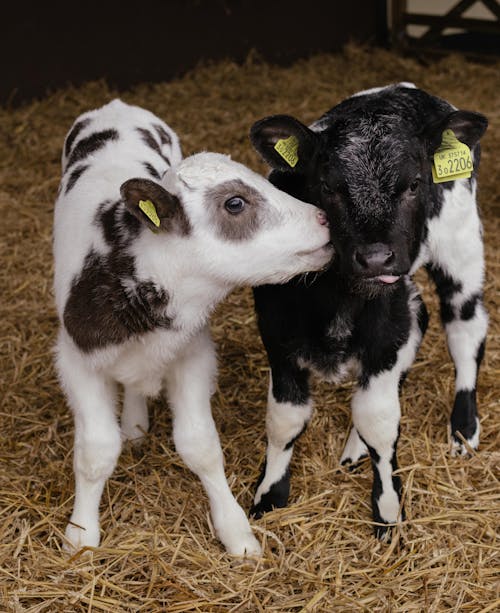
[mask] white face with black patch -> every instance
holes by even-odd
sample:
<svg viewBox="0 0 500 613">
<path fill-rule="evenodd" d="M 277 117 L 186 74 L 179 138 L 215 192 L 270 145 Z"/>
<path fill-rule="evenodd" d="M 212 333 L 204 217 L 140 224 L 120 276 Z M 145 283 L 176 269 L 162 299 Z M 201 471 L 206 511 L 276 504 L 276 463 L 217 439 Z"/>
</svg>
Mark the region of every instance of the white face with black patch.
<svg viewBox="0 0 500 613">
<path fill-rule="evenodd" d="M 166 174 L 162 186 L 177 197 L 189 222 L 193 253 L 197 253 L 197 266 L 206 268 L 207 272 L 235 284 L 281 283 L 298 274 L 323 268 L 332 257 L 328 225 L 325 215 L 315 207 L 300 201 L 279 190 L 263 177 L 224 155 L 209 153 L 200 153 L 184 160 L 179 166 Z"/>
</svg>

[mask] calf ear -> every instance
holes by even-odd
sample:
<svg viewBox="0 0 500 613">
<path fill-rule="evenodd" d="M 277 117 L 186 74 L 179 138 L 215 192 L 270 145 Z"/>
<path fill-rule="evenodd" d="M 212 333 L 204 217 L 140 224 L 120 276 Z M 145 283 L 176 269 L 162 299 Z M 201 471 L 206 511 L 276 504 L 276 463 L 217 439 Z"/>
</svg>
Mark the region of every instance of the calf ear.
<svg viewBox="0 0 500 613">
<path fill-rule="evenodd" d="M 314 154 L 317 146 L 317 135 L 298 120 L 288 115 L 273 115 L 260 120 L 253 124 L 250 131 L 250 139 L 254 147 L 271 167 L 283 171 L 292 171 L 301 172 Z"/>
<path fill-rule="evenodd" d="M 189 223 L 186 217 L 180 201 L 176 196 L 168 192 L 159 184 L 148 179 L 134 178 L 123 183 L 120 188 L 122 198 L 129 212 L 153 231 L 170 231 L 175 230 L 185 234 L 189 231 Z"/>
<path fill-rule="evenodd" d="M 458 140 L 464 143 L 471 149 L 477 144 L 484 133 L 488 125 L 488 120 L 484 115 L 475 112 L 460 110 L 452 112 L 442 119 L 427 126 L 425 130 L 429 147 L 429 153 L 433 154 L 440 145 L 442 140 L 442 134 L 444 130 L 451 129 Z"/>
</svg>

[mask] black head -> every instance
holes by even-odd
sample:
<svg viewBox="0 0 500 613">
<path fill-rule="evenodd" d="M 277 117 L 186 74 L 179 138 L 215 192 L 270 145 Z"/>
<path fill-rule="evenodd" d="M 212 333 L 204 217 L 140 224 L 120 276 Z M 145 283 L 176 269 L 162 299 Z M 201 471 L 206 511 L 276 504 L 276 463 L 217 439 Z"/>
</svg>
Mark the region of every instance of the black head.
<svg viewBox="0 0 500 613">
<path fill-rule="evenodd" d="M 349 285 L 357 292 L 371 295 L 389 290 L 402 276 L 408 273 L 417 256 L 424 237 L 426 221 L 433 211 L 439 188 L 432 181 L 431 167 L 433 154 L 440 144 L 443 131 L 451 127 L 458 138 L 472 149 L 486 129 L 487 119 L 476 113 L 454 110 L 449 104 L 418 89 L 395 86 L 374 93 L 351 97 L 335 107 L 309 128 L 293 117 L 282 115 L 268 117 L 255 123 L 249 133 L 254 147 L 273 168 L 270 178 L 278 187 L 301 199 L 322 207 L 329 217 L 332 241 L 336 254 L 333 265 L 337 272 L 347 277 Z M 277 142 L 285 139 L 295 145 L 294 167 L 274 148 Z"/>
</svg>

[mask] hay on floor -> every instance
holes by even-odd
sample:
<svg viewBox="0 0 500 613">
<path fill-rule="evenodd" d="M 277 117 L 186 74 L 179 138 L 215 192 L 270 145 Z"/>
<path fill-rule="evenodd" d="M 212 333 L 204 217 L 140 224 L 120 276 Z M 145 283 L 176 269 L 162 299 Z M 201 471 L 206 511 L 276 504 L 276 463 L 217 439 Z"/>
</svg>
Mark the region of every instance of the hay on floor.
<svg viewBox="0 0 500 613">
<path fill-rule="evenodd" d="M 92 554 L 67 558 L 60 545 L 72 504 L 72 421 L 54 373 L 52 351 L 57 325 L 53 302 L 51 240 L 53 205 L 60 176 L 60 153 L 66 131 L 79 113 L 107 102 L 118 94 L 101 81 L 64 89 L 18 109 L 0 109 L 0 199 L 1 215 L 0 316 L 2 404 L 0 410 L 0 610 L 13 612 L 244 611 L 258 612 L 363 611 L 392 612 L 453 611 L 481 613 L 500 610 L 498 394 L 499 366 L 498 288 L 500 275 L 498 251 L 500 196 L 497 177 L 500 151 L 500 64 L 479 65 L 453 55 L 427 66 L 386 51 L 348 47 L 343 54 L 317 56 L 282 69 L 251 59 L 242 67 L 229 62 L 200 67 L 175 83 L 145 84 L 121 94 L 125 101 L 145 106 L 165 119 L 180 134 L 185 155 L 204 149 L 221 151 L 265 174 L 267 170 L 249 144 L 248 131 L 254 120 L 272 113 L 291 113 L 308 123 L 344 97 L 360 89 L 408 79 L 463 108 L 481 111 L 491 119 L 484 141 L 479 196 L 483 214 L 487 267 L 485 296 L 491 319 L 486 355 L 478 386 L 482 431 L 480 450 L 469 459 L 450 457 L 447 427 L 455 378 L 439 322 L 437 302 L 423 273 L 416 275 L 431 313 L 431 326 L 402 393 L 402 430 L 398 453 L 408 518 L 392 545 L 383 545 L 372 537 L 370 502 L 371 469 L 366 461 L 355 475 L 338 465 L 349 428 L 351 384 L 339 386 L 315 383 L 315 415 L 294 453 L 290 506 L 252 523 L 265 551 L 255 564 L 229 558 L 211 532 L 206 498 L 198 480 L 187 470 L 173 449 L 169 411 L 161 399 L 151 403 L 152 429 L 140 451 L 126 446 L 102 499 L 103 546 Z M 235 291 L 216 311 L 212 327 L 219 350 L 220 378 L 212 406 L 223 444 L 229 482 L 240 503 L 248 510 L 265 449 L 264 424 L 268 369 L 256 326 L 250 289 Z"/>
</svg>

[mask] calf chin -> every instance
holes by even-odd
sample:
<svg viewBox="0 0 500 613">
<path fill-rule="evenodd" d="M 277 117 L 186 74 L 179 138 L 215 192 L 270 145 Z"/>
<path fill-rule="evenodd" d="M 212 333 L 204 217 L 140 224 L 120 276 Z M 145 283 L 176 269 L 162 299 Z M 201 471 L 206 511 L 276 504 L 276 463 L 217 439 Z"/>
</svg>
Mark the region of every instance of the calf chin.
<svg viewBox="0 0 500 613">
<path fill-rule="evenodd" d="M 367 299 L 372 299 L 381 296 L 388 295 L 394 292 L 400 285 L 405 276 L 394 276 L 394 281 L 389 282 L 381 280 L 381 277 L 370 278 L 353 276 L 349 278 L 349 282 L 348 285 L 351 293 Z"/>
</svg>

